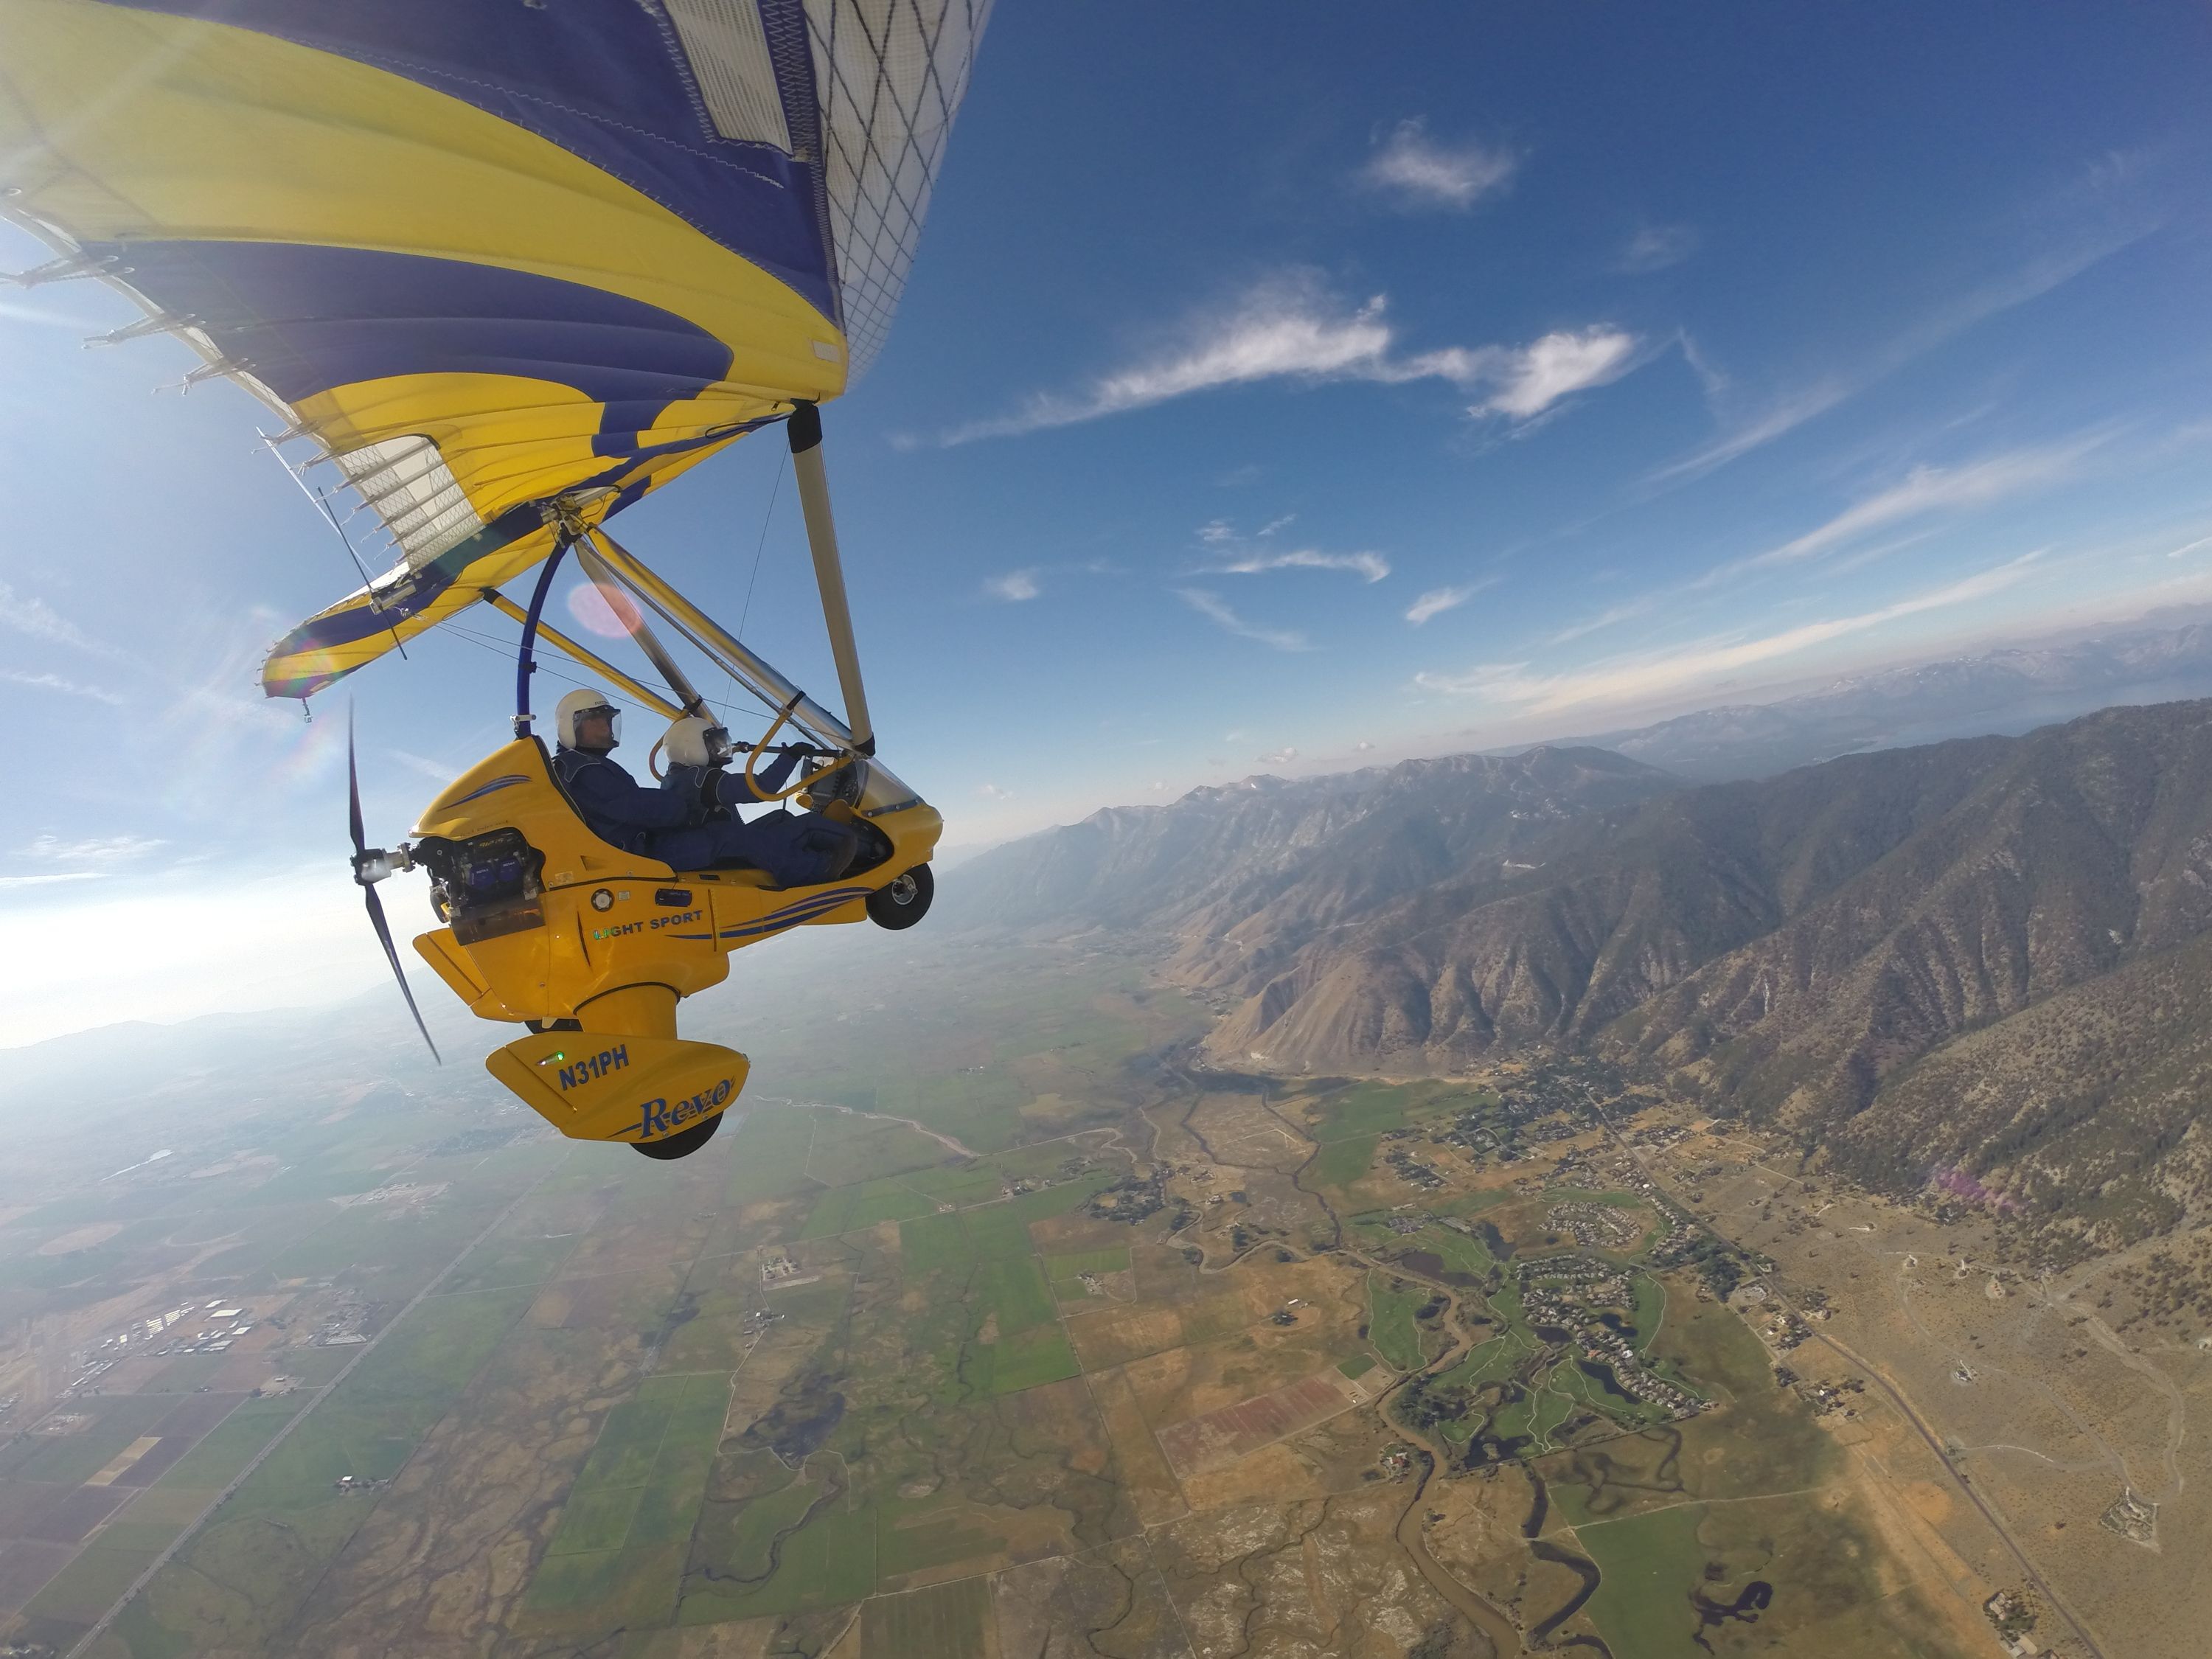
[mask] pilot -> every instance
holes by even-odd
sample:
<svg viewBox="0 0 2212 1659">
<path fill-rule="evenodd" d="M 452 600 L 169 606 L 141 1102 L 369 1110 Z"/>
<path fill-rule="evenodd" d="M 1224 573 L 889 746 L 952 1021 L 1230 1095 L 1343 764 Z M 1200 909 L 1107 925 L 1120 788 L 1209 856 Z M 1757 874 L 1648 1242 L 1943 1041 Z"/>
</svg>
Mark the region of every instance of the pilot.
<svg viewBox="0 0 2212 1659">
<path fill-rule="evenodd" d="M 718 832 L 716 860 L 735 858 L 763 870 L 783 886 L 811 885 L 837 878 L 849 868 L 858 851 L 860 838 L 851 826 L 812 811 L 799 814 L 781 808 L 745 822 L 721 811 L 745 804 L 772 802 L 782 791 L 805 750 L 802 744 L 787 747 L 751 778 L 722 769 L 731 753 L 726 733 L 703 717 L 685 715 L 672 723 L 663 742 L 671 763 L 661 789 L 684 800 L 696 801 L 721 819 L 707 827 Z"/>
<path fill-rule="evenodd" d="M 613 845 L 662 860 L 678 870 L 702 870 L 724 860 L 742 860 L 765 870 L 781 885 L 803 885 L 833 879 L 848 865 L 858 837 L 846 826 L 785 813 L 769 815 L 807 826 L 805 834 L 793 834 L 773 828 L 756 836 L 755 826 L 737 821 L 711 822 L 696 783 L 691 791 L 644 788 L 609 753 L 619 742 L 619 711 L 595 690 L 579 690 L 563 696 L 556 708 L 554 772 L 591 832 Z M 789 754 L 769 769 L 770 793 L 786 779 L 799 757 Z M 822 836 L 817 828 L 837 831 L 835 836 Z"/>
</svg>

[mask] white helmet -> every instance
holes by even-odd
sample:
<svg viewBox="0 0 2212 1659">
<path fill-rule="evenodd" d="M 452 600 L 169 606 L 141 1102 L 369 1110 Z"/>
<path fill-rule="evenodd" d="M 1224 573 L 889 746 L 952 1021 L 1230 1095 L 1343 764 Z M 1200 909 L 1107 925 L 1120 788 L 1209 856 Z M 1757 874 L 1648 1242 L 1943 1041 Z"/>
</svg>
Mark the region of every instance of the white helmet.
<svg viewBox="0 0 2212 1659">
<path fill-rule="evenodd" d="M 671 723 L 662 742 L 671 763 L 689 767 L 704 768 L 720 764 L 729 757 L 732 749 L 727 732 L 719 725 L 702 716 L 686 714 Z"/>
<path fill-rule="evenodd" d="M 556 706 L 554 726 L 560 747 L 576 748 L 578 728 L 584 715 L 604 711 L 610 716 L 611 738 L 619 743 L 620 712 L 609 702 L 604 694 L 593 689 L 580 688 L 563 695 Z"/>
</svg>

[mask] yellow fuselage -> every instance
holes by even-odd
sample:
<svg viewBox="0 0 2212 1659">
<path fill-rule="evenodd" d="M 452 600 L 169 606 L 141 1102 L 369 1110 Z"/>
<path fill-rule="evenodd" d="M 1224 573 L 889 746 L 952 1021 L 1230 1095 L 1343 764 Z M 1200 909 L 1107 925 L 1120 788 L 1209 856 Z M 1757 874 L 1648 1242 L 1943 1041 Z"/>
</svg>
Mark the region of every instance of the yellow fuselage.
<svg viewBox="0 0 2212 1659">
<path fill-rule="evenodd" d="M 531 1024 L 533 1031 L 487 1057 L 491 1073 L 569 1137 L 647 1144 L 716 1117 L 743 1089 L 748 1062 L 732 1049 L 677 1036 L 676 1004 L 726 977 L 729 952 L 800 926 L 863 921 L 870 896 L 929 860 L 941 830 L 941 817 L 885 773 L 854 808 L 839 803 L 830 815 L 861 817 L 890 840 L 891 854 L 858 874 L 821 886 L 777 889 L 757 869 L 685 872 L 601 841 L 586 828 L 553 778 L 540 742 L 523 738 L 489 757 L 437 797 L 416 828 L 453 869 L 489 866 L 477 903 L 466 880 L 439 883 L 449 923 L 416 939 L 416 949 L 471 1011 L 488 1020 Z"/>
</svg>

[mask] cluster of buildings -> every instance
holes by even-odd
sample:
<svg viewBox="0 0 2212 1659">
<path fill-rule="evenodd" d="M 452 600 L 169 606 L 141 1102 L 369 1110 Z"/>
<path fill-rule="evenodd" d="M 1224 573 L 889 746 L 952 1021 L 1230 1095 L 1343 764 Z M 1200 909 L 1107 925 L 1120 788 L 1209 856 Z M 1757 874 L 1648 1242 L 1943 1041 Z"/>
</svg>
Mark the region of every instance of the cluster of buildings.
<svg viewBox="0 0 2212 1659">
<path fill-rule="evenodd" d="M 370 1313 L 368 1305 L 356 1297 L 348 1296 L 331 1311 L 326 1315 L 311 1340 L 317 1346 L 348 1346 L 365 1344 L 370 1340 L 365 1329 Z"/>
<path fill-rule="evenodd" d="M 1621 1390 L 1639 1401 L 1661 1407 L 1675 1421 L 1705 1411 L 1707 1402 L 1647 1369 L 1630 1341 L 1602 1320 L 1596 1309 L 1633 1307 L 1634 1297 L 1628 1272 L 1600 1258 L 1565 1256 L 1523 1264 L 1522 1310 L 1529 1322 L 1567 1329 L 1585 1358 L 1607 1364 Z M 1566 1281 L 1557 1288 L 1526 1282 L 1539 1274 L 1545 1279 Z"/>
<path fill-rule="evenodd" d="M 189 1303 L 130 1323 L 105 1338 L 96 1348 L 72 1355 L 73 1364 L 82 1368 L 79 1375 L 62 1390 L 64 1395 L 82 1392 L 124 1358 L 227 1351 L 239 1337 L 255 1328 L 244 1306 L 228 1304 L 218 1298 L 196 1309 Z M 198 1327 L 190 1335 L 171 1334 L 175 1328 L 188 1322 Z"/>
<path fill-rule="evenodd" d="M 798 1279 L 803 1275 L 801 1267 L 786 1252 L 779 1251 L 763 1261 L 760 1269 L 761 1280 L 764 1289 L 773 1289 Z"/>
<path fill-rule="evenodd" d="M 1086 1212 L 1095 1218 L 1133 1224 L 1165 1207 L 1164 1181 L 1169 1171 L 1164 1166 L 1155 1166 L 1149 1175 L 1127 1176 L 1098 1193 L 1085 1206 Z"/>
<path fill-rule="evenodd" d="M 1391 1131 L 1384 1139 L 1394 1143 L 1385 1155 L 1386 1162 L 1399 1178 L 1425 1191 L 1432 1191 L 1443 1188 L 1446 1183 L 1432 1165 L 1416 1158 L 1403 1140 L 1413 1137 L 1413 1130 Z"/>
<path fill-rule="evenodd" d="M 1547 1214 L 1546 1225 L 1553 1231 L 1570 1233 L 1583 1245 L 1623 1250 L 1632 1249 L 1641 1239 L 1644 1230 L 1633 1215 L 1616 1206 L 1580 1200 L 1556 1203 Z"/>
</svg>

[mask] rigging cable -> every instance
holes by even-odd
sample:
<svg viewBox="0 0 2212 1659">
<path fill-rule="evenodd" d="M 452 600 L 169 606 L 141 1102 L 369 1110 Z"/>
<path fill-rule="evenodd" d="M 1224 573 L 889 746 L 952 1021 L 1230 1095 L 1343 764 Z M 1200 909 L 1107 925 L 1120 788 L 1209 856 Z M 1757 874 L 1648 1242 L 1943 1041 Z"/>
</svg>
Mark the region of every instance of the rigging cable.
<svg viewBox="0 0 2212 1659">
<path fill-rule="evenodd" d="M 782 478 L 790 464 L 788 453 L 781 459 L 757 548 L 755 563 L 750 578 L 736 637 L 742 641 L 763 556 Z"/>
</svg>

